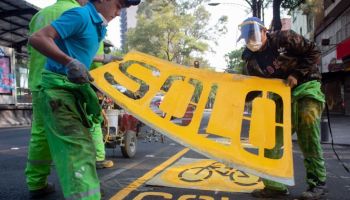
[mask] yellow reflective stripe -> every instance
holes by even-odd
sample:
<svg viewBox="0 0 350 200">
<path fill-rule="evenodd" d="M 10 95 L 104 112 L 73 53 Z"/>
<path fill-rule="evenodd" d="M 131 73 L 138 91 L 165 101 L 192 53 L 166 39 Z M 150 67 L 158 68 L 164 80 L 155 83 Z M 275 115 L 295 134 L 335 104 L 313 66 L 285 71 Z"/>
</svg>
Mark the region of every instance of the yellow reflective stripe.
<svg viewBox="0 0 350 200">
<path fill-rule="evenodd" d="M 90 190 L 85 192 L 77 193 L 68 197 L 64 198 L 67 200 L 75 200 L 84 198 L 90 196 L 100 193 L 100 187 L 98 187 L 98 188 Z"/>
</svg>

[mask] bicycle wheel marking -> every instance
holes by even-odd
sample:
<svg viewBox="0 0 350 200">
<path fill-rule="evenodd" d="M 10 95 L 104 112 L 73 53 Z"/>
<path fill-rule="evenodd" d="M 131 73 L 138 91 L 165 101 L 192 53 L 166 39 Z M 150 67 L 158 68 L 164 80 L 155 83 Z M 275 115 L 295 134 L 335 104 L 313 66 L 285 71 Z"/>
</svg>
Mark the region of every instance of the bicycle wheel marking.
<svg viewBox="0 0 350 200">
<path fill-rule="evenodd" d="M 263 184 L 260 178 L 235 169 L 229 168 L 222 164 L 210 159 L 201 159 L 181 158 L 181 159 L 146 183 L 149 185 L 163 186 L 185 188 L 216 191 L 231 192 L 250 192 L 255 189 L 263 188 Z"/>
</svg>

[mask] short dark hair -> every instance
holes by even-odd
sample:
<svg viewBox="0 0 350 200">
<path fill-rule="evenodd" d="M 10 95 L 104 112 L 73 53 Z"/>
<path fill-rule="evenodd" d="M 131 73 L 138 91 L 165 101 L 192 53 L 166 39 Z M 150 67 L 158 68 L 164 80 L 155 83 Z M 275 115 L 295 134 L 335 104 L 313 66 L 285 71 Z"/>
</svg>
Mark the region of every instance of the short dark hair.
<svg viewBox="0 0 350 200">
<path fill-rule="evenodd" d="M 139 4 L 140 4 L 141 0 L 124 0 L 124 2 L 127 7 L 131 6 L 135 6 Z"/>
</svg>

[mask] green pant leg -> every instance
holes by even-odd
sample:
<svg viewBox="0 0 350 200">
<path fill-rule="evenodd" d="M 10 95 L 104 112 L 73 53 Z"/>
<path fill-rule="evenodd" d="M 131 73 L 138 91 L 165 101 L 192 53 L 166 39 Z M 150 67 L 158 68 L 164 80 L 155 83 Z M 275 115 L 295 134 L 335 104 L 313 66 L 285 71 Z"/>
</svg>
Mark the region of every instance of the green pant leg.
<svg viewBox="0 0 350 200">
<path fill-rule="evenodd" d="M 82 125 L 82 119 L 77 108 L 74 95 L 71 93 L 64 90 L 58 90 L 46 89 L 40 93 L 43 98 L 42 109 L 46 114 L 46 118 L 45 128 L 50 148 L 64 196 L 67 199 L 87 199 L 91 200 L 100 199 L 100 187 L 95 165 L 96 159 L 96 155 L 92 140 L 91 135 L 88 129 Z"/>
<path fill-rule="evenodd" d="M 308 185 L 312 187 L 316 185 L 317 183 L 326 181 L 326 171 L 322 148 L 320 141 L 320 124 L 321 116 L 323 109 L 323 103 L 309 98 L 304 98 L 298 101 L 298 127 L 297 129 L 298 143 L 304 157 L 304 163 L 306 170 L 307 177 L 306 177 Z"/>
<path fill-rule="evenodd" d="M 93 123 L 93 127 L 90 130 L 92 137 L 93 142 L 96 150 L 96 159 L 97 161 L 101 161 L 105 160 L 105 146 L 104 146 L 102 130 L 101 125 L 100 123 Z"/>
<path fill-rule="evenodd" d="M 33 91 L 32 94 L 32 102 L 33 114 L 31 132 L 31 137 L 29 145 L 27 166 L 25 170 L 26 180 L 29 190 L 35 190 L 40 189 L 46 186 L 47 182 L 47 178 L 50 173 L 50 168 L 52 161 L 50 152 L 46 136 L 44 129 L 44 119 L 43 114 L 40 110 L 39 105 L 41 104 L 41 100 L 39 97 L 39 92 Z"/>
<path fill-rule="evenodd" d="M 264 154 L 265 157 L 270 158 L 278 159 L 282 157 L 283 155 L 283 148 L 282 150 L 283 142 L 283 129 L 279 127 L 276 127 L 276 140 L 275 138 L 276 143 L 274 148 L 272 149 L 265 149 Z M 265 179 L 263 179 L 263 182 L 266 188 L 272 189 L 275 190 L 285 190 L 287 189 L 286 185 L 273 181 Z M 283 103 L 281 99 L 279 98 L 274 97 L 276 104 L 276 122 L 282 123 L 283 111 Z"/>
</svg>

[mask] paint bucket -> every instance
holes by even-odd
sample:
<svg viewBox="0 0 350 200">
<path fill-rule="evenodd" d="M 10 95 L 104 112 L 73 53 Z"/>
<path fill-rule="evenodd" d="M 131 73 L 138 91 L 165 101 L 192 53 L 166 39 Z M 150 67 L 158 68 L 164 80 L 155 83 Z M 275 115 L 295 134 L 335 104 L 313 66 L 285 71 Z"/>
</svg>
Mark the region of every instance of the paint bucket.
<svg viewBox="0 0 350 200">
<path fill-rule="evenodd" d="M 107 111 L 106 109 L 106 114 L 108 119 L 108 123 L 109 127 L 113 127 L 117 128 L 118 126 L 118 120 L 119 110 L 113 109 L 108 109 Z"/>
</svg>

